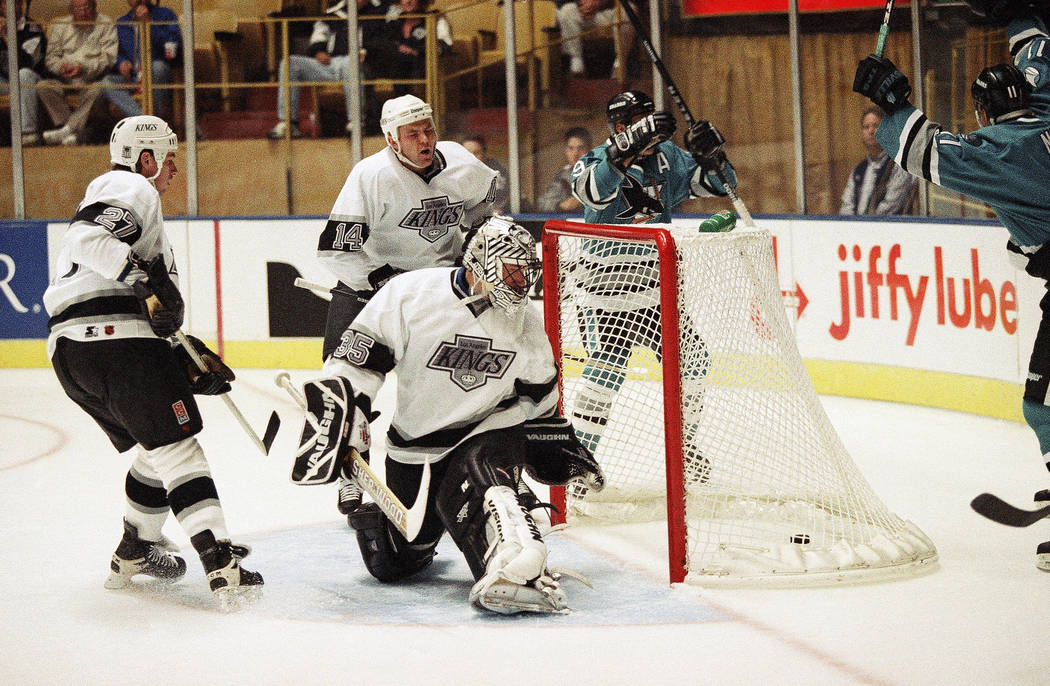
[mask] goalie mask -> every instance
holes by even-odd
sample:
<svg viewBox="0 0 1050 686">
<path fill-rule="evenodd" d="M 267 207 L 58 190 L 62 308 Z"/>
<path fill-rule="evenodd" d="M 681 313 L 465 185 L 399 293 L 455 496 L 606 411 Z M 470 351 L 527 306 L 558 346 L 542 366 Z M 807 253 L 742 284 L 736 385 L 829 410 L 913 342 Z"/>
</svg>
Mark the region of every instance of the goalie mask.
<svg viewBox="0 0 1050 686">
<path fill-rule="evenodd" d="M 644 116 L 655 112 L 655 106 L 653 100 L 645 93 L 635 90 L 628 90 L 615 95 L 608 101 L 606 109 L 606 118 L 612 134 L 617 132 L 616 125 L 621 123 L 626 127 L 631 125 L 637 117 Z"/>
<path fill-rule="evenodd" d="M 529 290 L 539 277 L 542 265 L 536 254 L 535 240 L 527 230 L 505 217 L 494 216 L 474 234 L 466 248 L 463 260 L 465 268 L 469 270 L 475 281 L 475 293 L 486 295 L 492 304 L 508 312 L 515 312 L 526 304 Z"/>
<path fill-rule="evenodd" d="M 150 151 L 157 163 L 157 172 L 148 180 L 153 181 L 160 173 L 168 153 L 176 151 L 178 146 L 177 137 L 166 122 L 158 117 L 147 115 L 138 115 L 122 119 L 113 128 L 110 141 L 111 164 L 128 167 L 138 173 L 140 156 L 143 151 Z"/>
<path fill-rule="evenodd" d="M 973 83 L 970 91 L 976 108 L 983 109 L 993 124 L 1004 115 L 1029 109 L 1029 97 L 1032 91 L 1032 86 L 1019 69 L 1012 64 L 1003 63 L 983 69 Z"/>
</svg>

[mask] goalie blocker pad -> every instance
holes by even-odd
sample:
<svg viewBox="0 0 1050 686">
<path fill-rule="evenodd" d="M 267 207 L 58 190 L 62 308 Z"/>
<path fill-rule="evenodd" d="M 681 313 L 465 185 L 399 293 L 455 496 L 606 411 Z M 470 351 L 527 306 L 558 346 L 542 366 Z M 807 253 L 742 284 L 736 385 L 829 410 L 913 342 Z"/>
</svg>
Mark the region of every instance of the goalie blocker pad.
<svg viewBox="0 0 1050 686">
<path fill-rule="evenodd" d="M 303 393 L 306 403 L 306 413 L 291 475 L 291 481 L 299 485 L 312 485 L 332 483 L 338 478 L 346 462 L 349 449 L 349 428 L 355 409 L 352 387 L 345 379 L 336 377 L 309 381 L 303 384 Z M 310 421 L 311 415 L 316 423 Z"/>
</svg>

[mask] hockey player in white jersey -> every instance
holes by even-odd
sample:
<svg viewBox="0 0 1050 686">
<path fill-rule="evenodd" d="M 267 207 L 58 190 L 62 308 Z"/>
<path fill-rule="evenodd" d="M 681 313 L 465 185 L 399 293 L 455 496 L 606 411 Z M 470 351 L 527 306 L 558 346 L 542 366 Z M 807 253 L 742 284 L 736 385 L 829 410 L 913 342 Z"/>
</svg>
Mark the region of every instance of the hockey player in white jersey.
<svg viewBox="0 0 1050 686">
<path fill-rule="evenodd" d="M 365 456 L 369 448 L 368 423 L 372 403 L 390 371 L 397 374 L 397 402 L 386 439 L 386 485 L 408 505 L 418 491 L 425 461 L 432 465 L 427 510 L 419 535 L 407 541 L 373 502 L 359 507 L 349 515 L 368 571 L 380 581 L 393 582 L 413 575 L 431 564 L 438 541 L 447 529 L 464 555 L 476 580 L 469 597 L 477 607 L 500 613 L 566 611 L 565 593 L 547 567 L 547 550 L 529 511 L 537 502 L 520 480 L 521 468 L 539 481 L 558 485 L 579 479 L 598 490 L 604 483 L 599 467 L 576 438 L 569 421 L 556 415 L 559 396 L 557 370 L 539 313 L 530 306 L 526 295 L 540 273 L 534 240 L 523 227 L 496 216 L 479 229 L 467 246 L 463 267 L 428 268 L 397 276 L 374 295 L 341 338 L 341 343 L 322 368 L 326 378 L 306 383 L 304 397 L 322 398 L 321 383 L 339 382 L 342 396 L 354 399 L 345 413 L 321 424 L 328 433 L 319 442 L 309 422 L 304 423 L 302 444 L 337 445 L 342 456 L 352 448 Z M 310 409 L 318 419 L 333 410 L 318 403 Z"/>
<path fill-rule="evenodd" d="M 122 538 L 112 558 L 107 588 L 123 588 L 138 574 L 175 581 L 185 575 L 186 563 L 173 550 L 161 531 L 169 512 L 173 513 L 199 555 L 212 590 L 225 606 L 264 582 L 259 574 L 239 567 L 248 548 L 230 543 L 223 512 L 207 461 L 195 436 L 203 426 L 193 395 L 228 392 L 234 373 L 197 338 L 188 337 L 212 371 L 202 374 L 185 351 L 167 340 L 181 327 L 184 310 L 173 253 L 164 231 L 161 198 L 176 173 L 177 138 L 162 118 L 135 115 L 116 123 L 110 141 L 111 170 L 92 180 L 66 232 L 52 281 L 43 297 L 49 320 L 48 354 L 65 393 L 96 421 L 119 452 L 131 451 L 133 460 L 125 481 L 126 505 Z"/>
<path fill-rule="evenodd" d="M 322 356 L 326 360 L 336 348 L 344 331 L 379 287 L 396 274 L 425 267 L 451 266 L 462 256 L 464 233 L 477 227 L 493 214 L 498 175 L 457 142 L 438 141 L 431 106 L 411 94 L 388 99 L 382 107 L 381 126 L 388 147 L 355 165 L 342 188 L 318 242 L 318 258 L 338 280 L 329 307 Z M 360 495 L 351 482 L 340 482 L 339 509 L 345 515 L 360 502 Z"/>
</svg>

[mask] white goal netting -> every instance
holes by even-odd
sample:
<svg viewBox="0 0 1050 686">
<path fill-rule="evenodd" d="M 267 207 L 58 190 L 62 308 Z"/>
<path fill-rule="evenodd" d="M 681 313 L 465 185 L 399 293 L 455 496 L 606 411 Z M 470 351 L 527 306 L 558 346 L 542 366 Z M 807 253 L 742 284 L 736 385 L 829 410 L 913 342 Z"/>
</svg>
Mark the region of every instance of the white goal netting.
<svg viewBox="0 0 1050 686">
<path fill-rule="evenodd" d="M 916 571 L 937 560 L 935 545 L 918 527 L 887 510 L 857 468 L 828 419 L 804 367 L 784 310 L 768 231 L 742 230 L 721 234 L 635 227 L 607 227 L 551 222 L 544 231 L 545 311 L 562 374 L 564 412 L 604 469 L 608 485 L 603 492 L 568 497 L 570 520 L 577 517 L 623 522 L 668 517 L 672 578 L 681 559 L 681 577 L 694 582 L 811 584 Z M 668 344 L 662 336 L 667 325 L 678 330 L 677 341 Z M 672 238 L 662 258 L 657 248 L 660 234 Z"/>
</svg>

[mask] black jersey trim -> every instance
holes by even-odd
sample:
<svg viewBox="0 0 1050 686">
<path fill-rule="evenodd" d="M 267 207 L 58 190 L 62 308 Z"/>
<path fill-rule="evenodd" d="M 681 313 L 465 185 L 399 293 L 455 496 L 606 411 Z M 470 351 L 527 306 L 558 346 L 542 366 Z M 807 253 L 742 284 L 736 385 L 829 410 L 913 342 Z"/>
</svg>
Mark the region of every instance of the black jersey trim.
<svg viewBox="0 0 1050 686">
<path fill-rule="evenodd" d="M 133 213 L 126 208 L 101 202 L 96 202 L 79 209 L 73 217 L 72 223 L 85 222 L 100 226 L 106 229 L 122 242 L 131 245 L 138 241 L 142 234 L 142 229 L 138 220 Z"/>
<path fill-rule="evenodd" d="M 387 438 L 392 446 L 403 449 L 422 448 L 450 448 L 456 445 L 473 431 L 484 419 L 462 426 L 435 431 L 415 439 L 408 439 L 403 436 L 392 426 L 388 429 Z M 500 402 L 497 406 L 496 411 L 510 407 L 517 403 L 517 397 L 509 397 Z"/>
<path fill-rule="evenodd" d="M 429 170 L 425 170 L 420 172 L 416 172 L 421 179 L 428 183 L 440 173 L 447 168 L 447 162 L 441 151 L 437 148 L 435 143 L 434 154 L 434 160 Z"/>
<path fill-rule="evenodd" d="M 48 330 L 53 330 L 55 326 L 70 320 L 80 318 L 124 314 L 142 315 L 140 301 L 133 295 L 125 296 L 103 296 L 72 304 L 59 313 L 51 317 L 48 322 Z"/>
</svg>

